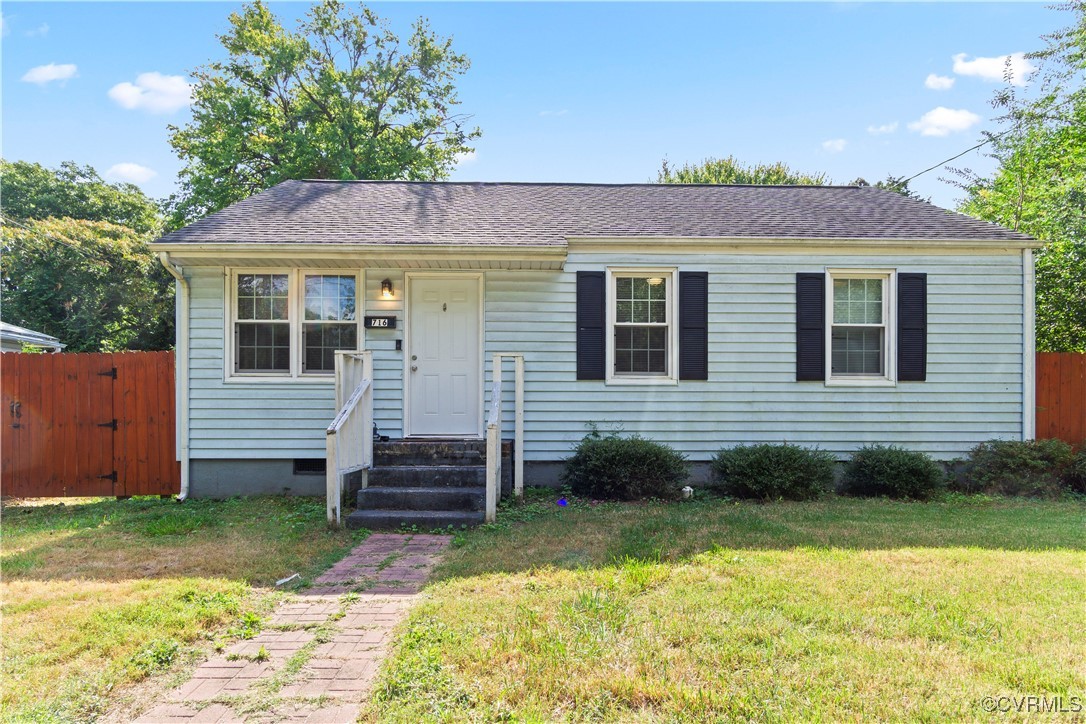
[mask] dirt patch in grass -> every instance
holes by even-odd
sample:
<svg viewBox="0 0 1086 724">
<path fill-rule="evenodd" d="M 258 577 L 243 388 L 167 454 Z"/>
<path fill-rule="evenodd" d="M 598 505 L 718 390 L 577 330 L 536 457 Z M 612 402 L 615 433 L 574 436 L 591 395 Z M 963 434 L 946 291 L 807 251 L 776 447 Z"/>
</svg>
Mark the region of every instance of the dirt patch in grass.
<svg viewBox="0 0 1086 724">
<path fill-rule="evenodd" d="M 581 721 L 985 718 L 984 696 L 1086 696 L 1086 617 L 1081 613 L 1086 594 L 1086 507 L 1080 502 L 961 500 L 925 504 L 831 498 L 817 503 L 756 505 L 710 500 L 690 504 L 592 505 L 577 500 L 561 508 L 545 493 L 514 512 L 517 521 L 462 534 L 438 571 L 444 580 L 428 588 L 430 599 L 410 615 L 365 718 L 384 721 L 511 719 Z"/>
<path fill-rule="evenodd" d="M 3 509 L 2 583 L 3 686 L 3 721 L 88 721 L 125 700 L 134 685 L 156 688 L 147 681 L 167 681 L 218 643 L 247 633 L 278 598 L 270 586 L 279 578 L 298 571 L 307 580 L 343 554 L 362 536 L 325 528 L 323 501 L 298 498 L 257 498 L 184 502 L 148 498 L 127 500 L 85 500 L 43 504 L 39 501 L 5 501 Z"/>
</svg>

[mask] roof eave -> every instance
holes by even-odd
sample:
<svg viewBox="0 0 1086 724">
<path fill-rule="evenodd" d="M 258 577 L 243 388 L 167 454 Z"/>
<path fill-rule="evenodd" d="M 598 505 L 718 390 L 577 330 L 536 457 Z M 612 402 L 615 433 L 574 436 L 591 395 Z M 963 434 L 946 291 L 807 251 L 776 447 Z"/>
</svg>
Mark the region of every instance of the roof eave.
<svg viewBox="0 0 1086 724">
<path fill-rule="evenodd" d="M 908 238 L 851 238 L 829 237 L 754 237 L 750 236 L 698 237 L 662 235 L 637 235 L 633 236 L 569 236 L 565 238 L 571 246 L 583 247 L 588 245 L 642 247 L 658 247 L 662 244 L 684 245 L 692 247 L 714 248 L 727 247 L 821 247 L 911 249 L 999 249 L 1014 250 L 1042 248 L 1045 242 L 1025 237 L 1018 239 L 943 239 Z"/>
</svg>

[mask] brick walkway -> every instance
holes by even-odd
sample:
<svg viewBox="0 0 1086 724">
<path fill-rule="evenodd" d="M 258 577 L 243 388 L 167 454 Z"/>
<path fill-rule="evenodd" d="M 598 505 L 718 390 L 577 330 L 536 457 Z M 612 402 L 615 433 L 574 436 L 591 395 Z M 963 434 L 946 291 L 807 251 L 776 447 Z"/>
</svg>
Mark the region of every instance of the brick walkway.
<svg viewBox="0 0 1086 724">
<path fill-rule="evenodd" d="M 153 707 L 136 721 L 148 724 L 212 722 L 313 722 L 337 724 L 355 721 L 388 646 L 391 630 L 405 615 L 449 540 L 447 536 L 427 535 L 373 534 L 317 579 L 311 587 L 282 602 L 257 637 L 235 643 L 225 651 L 202 664 L 187 683 L 169 693 L 167 700 Z"/>
</svg>

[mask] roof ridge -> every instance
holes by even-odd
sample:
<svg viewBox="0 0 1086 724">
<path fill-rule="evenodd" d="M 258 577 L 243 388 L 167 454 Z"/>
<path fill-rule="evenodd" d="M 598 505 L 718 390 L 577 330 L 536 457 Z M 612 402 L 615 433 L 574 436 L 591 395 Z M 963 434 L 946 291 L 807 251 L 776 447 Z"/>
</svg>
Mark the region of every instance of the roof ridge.
<svg viewBox="0 0 1086 724">
<path fill-rule="evenodd" d="M 540 186 L 567 187 L 612 187 L 616 188 L 629 187 L 663 187 L 682 188 L 686 187 L 707 188 L 784 188 L 857 190 L 869 187 L 841 184 L 733 184 L 687 183 L 631 182 L 546 182 L 524 181 L 420 181 L 396 179 L 289 179 L 280 183 L 361 184 L 429 185 L 442 186 Z"/>
</svg>

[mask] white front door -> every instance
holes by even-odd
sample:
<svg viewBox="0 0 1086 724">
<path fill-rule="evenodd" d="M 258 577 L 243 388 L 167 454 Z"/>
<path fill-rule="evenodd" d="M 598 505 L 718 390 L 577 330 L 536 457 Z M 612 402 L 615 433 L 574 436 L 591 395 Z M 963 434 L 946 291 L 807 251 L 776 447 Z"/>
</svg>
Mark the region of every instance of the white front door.
<svg viewBox="0 0 1086 724">
<path fill-rule="evenodd" d="M 481 380 L 480 337 L 480 277 L 412 276 L 408 282 L 408 340 L 406 380 L 407 389 L 406 430 L 409 435 L 434 436 L 479 436 L 481 432 L 480 388 Z"/>
</svg>

